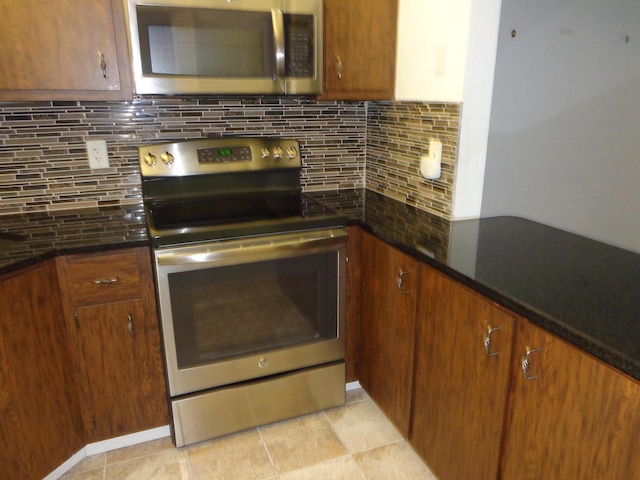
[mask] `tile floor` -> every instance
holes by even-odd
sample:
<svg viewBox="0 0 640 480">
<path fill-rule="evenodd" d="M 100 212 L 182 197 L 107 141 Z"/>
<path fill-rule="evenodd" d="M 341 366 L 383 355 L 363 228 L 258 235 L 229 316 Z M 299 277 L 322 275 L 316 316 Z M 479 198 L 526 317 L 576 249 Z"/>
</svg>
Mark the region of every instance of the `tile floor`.
<svg viewBox="0 0 640 480">
<path fill-rule="evenodd" d="M 214 480 L 400 480 L 437 480 L 362 389 L 347 392 L 347 402 L 345 406 L 257 428 L 177 449 L 172 445 L 170 437 L 87 457 L 63 476 L 63 480 Z"/>
</svg>

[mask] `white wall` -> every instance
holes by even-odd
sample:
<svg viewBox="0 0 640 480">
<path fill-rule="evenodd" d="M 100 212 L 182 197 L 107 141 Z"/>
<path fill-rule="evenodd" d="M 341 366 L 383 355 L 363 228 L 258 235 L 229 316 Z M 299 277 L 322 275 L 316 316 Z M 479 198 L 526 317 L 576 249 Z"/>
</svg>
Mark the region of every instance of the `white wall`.
<svg viewBox="0 0 640 480">
<path fill-rule="evenodd" d="M 504 0 L 503 4 L 490 125 L 481 216 L 512 214 L 525 217 L 640 252 L 640 118 L 640 3 L 636 0 Z M 511 30 L 517 31 L 512 39 Z"/>
<path fill-rule="evenodd" d="M 396 81 L 396 100 L 416 101 L 423 100 L 438 102 L 458 102 L 462 100 L 468 41 L 468 29 L 472 0 L 399 0 Z"/>
<path fill-rule="evenodd" d="M 480 217 L 484 173 L 498 32 L 501 0 L 399 0 L 397 73 L 396 84 L 396 100 L 417 100 L 435 102 L 462 102 L 462 109 L 452 215 L 454 219 Z"/>
<path fill-rule="evenodd" d="M 465 72 L 464 91 L 461 115 L 460 136 L 458 144 L 458 156 L 452 213 L 453 220 L 480 217 L 485 166 L 493 84 L 500 15 L 501 0 L 473 0 L 469 26 L 467 55 L 465 61 Z"/>
</svg>

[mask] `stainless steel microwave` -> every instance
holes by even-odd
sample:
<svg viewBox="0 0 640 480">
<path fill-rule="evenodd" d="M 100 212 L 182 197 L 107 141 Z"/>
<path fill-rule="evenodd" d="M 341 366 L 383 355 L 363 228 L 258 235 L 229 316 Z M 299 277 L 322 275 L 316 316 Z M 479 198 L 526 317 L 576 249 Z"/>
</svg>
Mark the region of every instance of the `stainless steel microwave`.
<svg viewBox="0 0 640 480">
<path fill-rule="evenodd" d="M 322 92 L 322 0 L 125 0 L 130 49 L 136 94 L 314 94 Z"/>
</svg>

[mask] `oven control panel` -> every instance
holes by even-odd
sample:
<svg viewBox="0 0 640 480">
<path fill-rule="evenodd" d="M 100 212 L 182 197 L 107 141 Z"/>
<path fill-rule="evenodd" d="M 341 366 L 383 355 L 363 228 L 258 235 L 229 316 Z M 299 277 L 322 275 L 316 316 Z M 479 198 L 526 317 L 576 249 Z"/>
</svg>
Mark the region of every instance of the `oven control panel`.
<svg viewBox="0 0 640 480">
<path fill-rule="evenodd" d="M 198 157 L 198 161 L 200 164 L 205 163 L 236 162 L 241 161 L 252 161 L 252 155 L 250 147 L 240 147 L 228 146 L 230 147 L 206 148 L 202 148 L 197 150 Z"/>
<path fill-rule="evenodd" d="M 302 165 L 299 144 L 296 140 L 266 137 L 248 138 L 230 138 L 202 139 L 179 142 L 147 145 L 139 148 L 139 158 L 142 177 L 165 176 L 180 176 L 265 170 L 300 169 Z"/>
</svg>

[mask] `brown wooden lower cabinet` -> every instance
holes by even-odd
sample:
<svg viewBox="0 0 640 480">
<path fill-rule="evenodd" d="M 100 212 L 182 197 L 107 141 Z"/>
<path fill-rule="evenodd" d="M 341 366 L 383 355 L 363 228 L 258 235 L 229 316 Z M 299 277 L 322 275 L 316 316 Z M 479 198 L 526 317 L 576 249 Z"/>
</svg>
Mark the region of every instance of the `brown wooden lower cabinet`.
<svg viewBox="0 0 640 480">
<path fill-rule="evenodd" d="M 0 278 L 0 477 L 4 480 L 38 480 L 49 474 L 88 443 L 168 424 L 168 415 L 153 283 L 148 248 L 137 248 L 103 254 L 60 257 Z"/>
<path fill-rule="evenodd" d="M 143 301 L 138 299 L 76 308 L 77 325 L 70 333 L 76 370 L 77 385 L 83 404 L 82 415 L 87 441 L 91 442 L 148 429 L 166 424 L 168 407 L 163 389 L 163 373 L 159 351 L 157 321 L 145 313 Z"/>
<path fill-rule="evenodd" d="M 367 233 L 363 233 L 361 253 L 361 303 L 360 346 L 357 372 L 361 384 L 383 411 L 398 427 L 440 480 L 568 480 L 615 480 L 640 479 L 640 383 L 544 330 L 501 307 L 426 264 L 417 265 L 413 259 Z M 412 271 L 408 277 L 414 282 L 409 294 L 399 293 L 396 283 L 401 270 Z"/>
<path fill-rule="evenodd" d="M 360 357 L 358 364 L 358 374 L 360 383 L 372 398 L 404 435 L 408 436 L 413 359 L 415 304 L 418 271 L 416 260 L 365 232 L 362 236 L 361 261 L 361 273 L 362 277 L 361 294 Z"/>
<path fill-rule="evenodd" d="M 475 293 L 425 265 L 421 265 L 416 326 L 417 330 L 413 406 L 410 441 L 414 448 L 441 479 L 472 480 L 497 478 L 503 422 L 509 387 L 514 318 Z"/>
<path fill-rule="evenodd" d="M 567 479 L 594 480 L 640 479 L 640 383 L 603 363 L 564 341 L 525 321 L 518 323 L 515 350 L 512 391 L 502 459 L 502 480 L 563 480 Z M 529 350 L 527 380 L 520 365 Z"/>
<path fill-rule="evenodd" d="M 49 261 L 17 274 L 0 279 L 0 477 L 4 480 L 31 480 L 42 479 L 80 449 L 84 444 L 81 433 L 78 400 L 75 394 L 66 341 L 66 335 L 54 261 Z"/>
<path fill-rule="evenodd" d="M 82 416 L 85 439 L 89 443 L 168 424 L 168 409 L 161 353 L 159 327 L 155 303 L 149 252 L 145 247 L 88 255 L 76 255 L 58 258 L 58 263 L 64 302 L 69 344 L 75 370 L 77 391 L 82 403 Z"/>
</svg>

